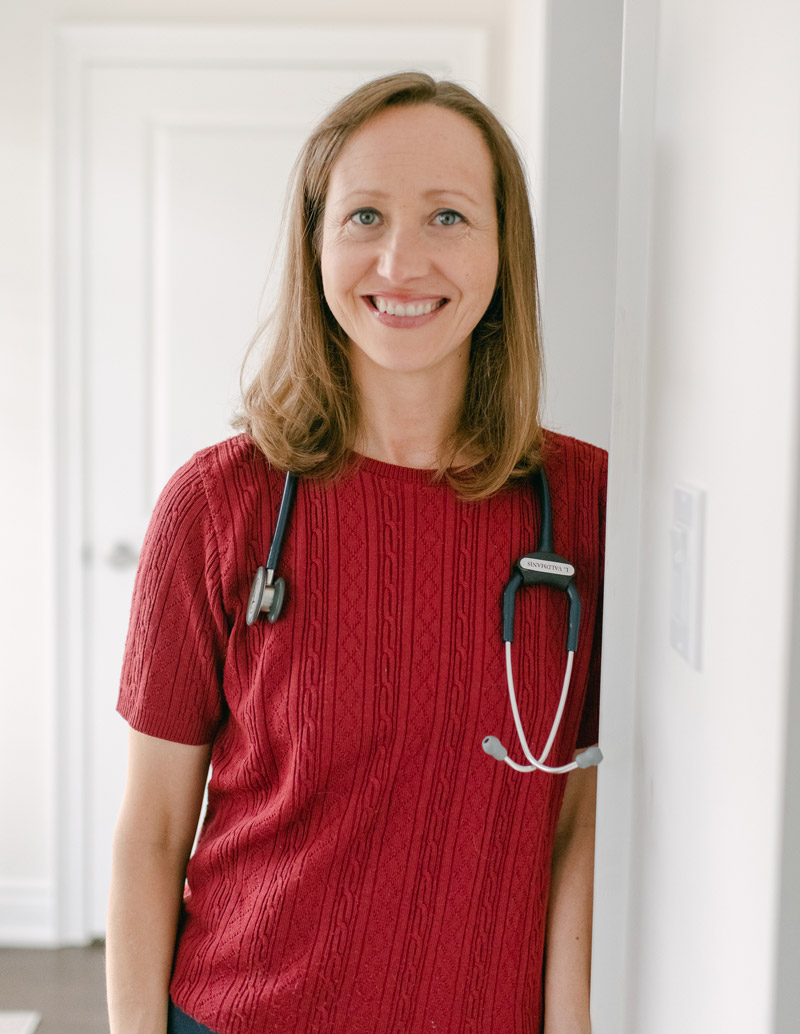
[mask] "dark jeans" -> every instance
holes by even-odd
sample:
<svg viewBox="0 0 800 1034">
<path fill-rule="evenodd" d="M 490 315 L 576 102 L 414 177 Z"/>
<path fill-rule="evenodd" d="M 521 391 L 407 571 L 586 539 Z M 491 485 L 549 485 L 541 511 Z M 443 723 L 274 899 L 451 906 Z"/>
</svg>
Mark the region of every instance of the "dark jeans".
<svg viewBox="0 0 800 1034">
<path fill-rule="evenodd" d="M 168 1009 L 168 1017 L 167 1034 L 215 1034 L 208 1027 L 193 1019 L 178 1008 L 170 998 Z"/>
</svg>

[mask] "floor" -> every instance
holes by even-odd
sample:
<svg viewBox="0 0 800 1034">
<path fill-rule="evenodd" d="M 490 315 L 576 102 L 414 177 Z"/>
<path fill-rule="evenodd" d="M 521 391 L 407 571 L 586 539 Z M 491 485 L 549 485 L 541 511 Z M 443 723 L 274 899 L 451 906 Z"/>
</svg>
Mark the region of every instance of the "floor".
<svg viewBox="0 0 800 1034">
<path fill-rule="evenodd" d="M 86 948 L 38 949 L 0 949 L 0 1010 L 36 1011 L 42 1015 L 42 1021 L 35 1034 L 109 1034 L 106 1010 L 104 964 L 104 946 L 100 944 Z"/>
</svg>

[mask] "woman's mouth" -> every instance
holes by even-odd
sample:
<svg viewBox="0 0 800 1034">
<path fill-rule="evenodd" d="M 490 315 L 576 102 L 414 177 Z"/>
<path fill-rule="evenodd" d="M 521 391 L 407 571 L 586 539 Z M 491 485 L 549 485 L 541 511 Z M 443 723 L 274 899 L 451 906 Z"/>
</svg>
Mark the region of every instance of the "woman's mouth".
<svg viewBox="0 0 800 1034">
<path fill-rule="evenodd" d="M 448 302 L 447 298 L 399 301 L 382 296 L 367 296 L 368 301 L 378 314 L 406 318 L 418 318 L 431 313 L 443 307 Z"/>
</svg>

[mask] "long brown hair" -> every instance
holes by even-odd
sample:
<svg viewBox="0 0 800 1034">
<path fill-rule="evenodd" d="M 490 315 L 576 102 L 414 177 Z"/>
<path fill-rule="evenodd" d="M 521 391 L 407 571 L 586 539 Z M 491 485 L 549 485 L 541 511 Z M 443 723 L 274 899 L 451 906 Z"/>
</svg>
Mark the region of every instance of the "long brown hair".
<svg viewBox="0 0 800 1034">
<path fill-rule="evenodd" d="M 265 358 L 243 392 L 243 405 L 235 425 L 247 432 L 272 465 L 308 477 L 329 478 L 341 475 L 350 465 L 359 427 L 359 403 L 347 356 L 347 339 L 325 303 L 320 267 L 320 251 L 324 210 L 332 166 L 353 133 L 381 112 L 393 106 L 435 105 L 463 115 L 480 130 L 493 159 L 498 227 L 499 263 L 497 287 L 486 312 L 473 331 L 467 384 L 460 422 L 442 448 L 438 476 L 446 478 L 465 499 L 483 498 L 540 466 L 543 438 L 539 418 L 542 378 L 539 307 L 533 229 L 524 171 L 514 146 L 498 118 L 466 88 L 449 81 L 436 81 L 425 73 L 407 72 L 382 77 L 361 86 L 335 106 L 311 134 L 295 163 L 292 192 L 286 220 L 286 257 L 278 299 L 272 316 L 253 344 L 263 340 L 268 345 Z M 478 459 L 465 472 L 450 468 L 455 456 L 466 453 Z"/>
</svg>

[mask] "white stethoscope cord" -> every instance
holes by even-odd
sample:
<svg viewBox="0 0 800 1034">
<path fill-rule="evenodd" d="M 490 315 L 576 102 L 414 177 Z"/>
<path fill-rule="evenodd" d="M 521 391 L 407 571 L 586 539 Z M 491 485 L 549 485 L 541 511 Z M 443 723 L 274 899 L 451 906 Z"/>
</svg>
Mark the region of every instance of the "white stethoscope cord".
<svg viewBox="0 0 800 1034">
<path fill-rule="evenodd" d="M 559 728 L 567 700 L 575 652 L 568 652 L 566 671 L 556 716 L 543 752 L 538 759 L 534 758 L 527 741 L 522 725 L 519 713 L 514 684 L 511 655 L 511 643 L 507 642 L 505 646 L 506 668 L 509 696 L 518 738 L 524 754 L 530 763 L 529 765 L 520 765 L 507 756 L 503 759 L 516 771 L 527 772 L 538 770 L 554 774 L 561 774 L 571 771 L 577 767 L 576 763 L 554 767 L 545 765 Z"/>
<path fill-rule="evenodd" d="M 535 771 L 540 771 L 554 775 L 565 774 L 579 768 L 586 768 L 598 764 L 602 759 L 602 754 L 598 747 L 592 747 L 577 755 L 573 762 L 560 766 L 549 766 L 544 764 L 551 750 L 561 722 L 569 692 L 574 656 L 574 651 L 568 651 L 566 670 L 557 712 L 543 752 L 538 759 L 533 756 L 523 729 L 519 713 L 514 685 L 511 655 L 511 642 L 506 641 L 506 669 L 509 697 L 517 735 L 524 754 L 531 764 L 522 765 L 512 760 L 505 748 L 495 736 L 485 736 L 482 746 L 485 752 L 499 760 L 503 761 L 516 771 L 528 773 Z"/>
</svg>

